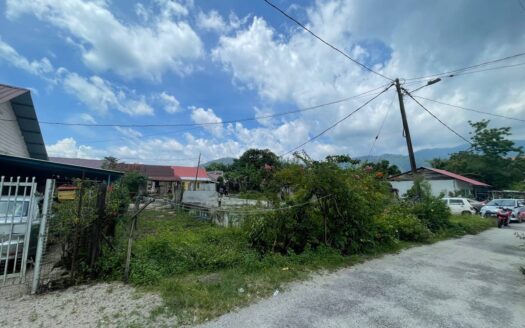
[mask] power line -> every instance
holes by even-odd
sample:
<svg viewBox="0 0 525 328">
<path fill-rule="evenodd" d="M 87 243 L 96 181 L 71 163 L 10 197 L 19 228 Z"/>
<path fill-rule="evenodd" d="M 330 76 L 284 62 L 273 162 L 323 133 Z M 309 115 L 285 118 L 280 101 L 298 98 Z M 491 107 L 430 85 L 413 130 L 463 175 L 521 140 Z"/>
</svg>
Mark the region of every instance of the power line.
<svg viewBox="0 0 525 328">
<path fill-rule="evenodd" d="M 329 43 L 309 29 L 301 23 L 296 19 L 288 14 L 280 8 L 268 0 L 264 0 L 266 3 L 278 11 L 283 15 L 292 21 L 313 36 L 329 47 L 338 52 L 354 63 L 362 67 L 370 72 L 382 77 L 390 81 L 394 80 L 374 70 L 362 63 L 351 57 L 346 53 L 338 48 Z"/>
<path fill-rule="evenodd" d="M 370 99 L 353 111 L 344 117 L 328 127 L 318 134 L 296 147 L 280 155 L 279 157 L 282 157 L 295 151 L 318 138 L 344 121 L 364 107 L 368 104 L 387 91 L 394 84 L 391 84 L 381 92 Z"/>
<path fill-rule="evenodd" d="M 385 87 L 385 85 L 381 86 L 353 96 L 305 108 L 280 113 L 239 119 L 221 121 L 198 123 L 179 123 L 175 124 L 171 123 L 161 124 L 110 124 L 88 123 L 73 123 L 63 122 L 41 121 L 38 123 L 48 125 L 71 126 L 96 127 L 133 127 L 137 128 L 142 127 L 188 127 L 197 126 L 220 125 L 224 124 L 244 122 L 276 117 L 314 110 L 320 108 L 345 102 L 368 94 Z M 32 120 L 36 120 L 38 119 L 32 118 L 21 117 L 17 119 Z M 18 120 L 4 119 L 0 119 L 0 121 L 16 121 Z"/>
<path fill-rule="evenodd" d="M 512 59 L 523 56 L 525 55 L 525 53 L 519 53 L 517 54 L 516 54 L 505 57 L 498 59 L 492 60 L 474 65 L 456 69 L 455 70 L 447 71 L 440 73 L 424 76 L 417 77 L 406 79 L 406 81 L 418 80 L 423 79 L 438 77 L 442 75 L 447 75 L 465 71 L 471 69 L 491 64 L 507 60 Z"/>
<path fill-rule="evenodd" d="M 368 154 L 367 159 L 370 160 L 370 157 L 377 141 L 382 130 L 385 124 L 388 117 L 394 101 L 395 99 L 395 92 L 385 114 L 385 116 L 375 137 L 374 139 L 371 147 Z"/>
<path fill-rule="evenodd" d="M 436 103 L 443 105 L 460 109 L 464 110 L 478 113 L 506 119 L 518 121 L 525 122 L 525 119 L 521 119 L 519 118 L 502 115 L 479 110 L 460 106 L 446 103 L 436 100 L 431 99 L 424 97 L 418 96 L 414 96 L 414 97 L 422 99 Z"/>
<path fill-rule="evenodd" d="M 424 106 L 411 95 L 407 90 L 403 89 L 409 97 L 413 100 L 428 113 L 439 122 L 449 130 L 462 139 L 467 142 L 467 143 L 472 145 L 471 141 L 467 139 L 453 129 L 445 123 L 435 115 L 428 109 Z"/>
</svg>

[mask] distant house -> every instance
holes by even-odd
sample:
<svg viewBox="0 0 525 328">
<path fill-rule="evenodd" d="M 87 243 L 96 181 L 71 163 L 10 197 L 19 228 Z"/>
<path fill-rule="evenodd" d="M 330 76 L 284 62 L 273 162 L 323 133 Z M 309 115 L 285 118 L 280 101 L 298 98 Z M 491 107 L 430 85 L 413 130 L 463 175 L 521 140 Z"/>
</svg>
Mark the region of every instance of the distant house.
<svg viewBox="0 0 525 328">
<path fill-rule="evenodd" d="M 116 165 L 118 170 L 126 172 L 134 171 L 148 178 L 147 185 L 147 192 L 151 194 L 167 195 L 172 193 L 180 188 L 181 179 L 173 173 L 173 169 L 169 166 L 138 164 L 132 164 L 120 163 Z"/>
<path fill-rule="evenodd" d="M 469 178 L 445 170 L 423 167 L 417 169 L 417 174 L 421 176 L 430 184 L 432 195 L 437 196 L 443 193 L 446 196 L 452 196 L 459 195 L 476 198 L 486 198 L 491 187 L 491 186 L 485 183 Z M 404 196 L 414 183 L 414 177 L 411 171 L 390 177 L 389 180 L 394 190 L 397 190 L 400 196 Z"/>
<path fill-rule="evenodd" d="M 201 167 L 172 166 L 174 174 L 180 178 L 183 190 L 204 190 L 215 191 L 215 185 L 210 178 L 209 178 L 205 168 Z"/>
<path fill-rule="evenodd" d="M 207 174 L 210 180 L 214 183 L 219 183 L 219 178 L 223 178 L 224 180 L 224 172 L 222 171 L 217 170 L 215 171 L 207 171 Z"/>
</svg>

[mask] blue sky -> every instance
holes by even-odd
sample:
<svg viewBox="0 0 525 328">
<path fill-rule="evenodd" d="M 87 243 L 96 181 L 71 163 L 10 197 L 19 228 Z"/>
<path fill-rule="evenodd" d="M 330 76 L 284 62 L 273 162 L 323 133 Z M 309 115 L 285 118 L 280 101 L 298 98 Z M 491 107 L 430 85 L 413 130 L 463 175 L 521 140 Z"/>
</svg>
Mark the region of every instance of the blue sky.
<svg viewBox="0 0 525 328">
<path fill-rule="evenodd" d="M 210 1 L 186 0 L 121 1 L 98 0 L 36 1 L 8 0 L 0 2 L 0 83 L 31 88 L 40 121 L 124 124 L 198 123 L 231 120 L 287 111 L 345 98 L 384 85 L 387 81 L 360 68 L 299 29 L 262 1 Z M 309 27 L 359 60 L 388 76 L 406 78 L 445 71 L 525 51 L 525 13 L 516 2 L 463 0 L 426 3 L 410 0 L 393 2 L 326 0 L 298 2 L 275 0 L 277 4 Z M 313 111 L 270 119 L 197 128 L 114 128 L 41 126 L 50 156 L 84 157 L 97 158 L 110 155 L 132 162 L 191 164 L 201 151 L 205 161 L 220 157 L 235 156 L 252 147 L 269 148 L 279 154 L 295 147 L 321 131 L 373 96 L 364 97 Z M 393 91 L 388 91 L 360 112 L 319 139 L 303 147 L 315 158 L 334 153 L 345 153 L 356 156 L 372 153 L 405 153 L 397 102 L 393 102 Z M 524 67 L 455 77 L 421 91 L 420 95 L 464 106 L 515 116 L 524 115 L 525 109 Z M 410 102 L 407 106 L 416 149 L 456 145 L 463 142 Z M 471 113 L 454 111 L 449 108 L 432 107 L 438 116 L 461 133 L 468 135 L 468 121 L 482 118 Z M 494 125 L 512 126 L 516 138 L 522 138 L 525 132 L 517 122 L 494 119 Z M 373 150 L 372 142 L 388 112 L 387 121 Z M 519 57 L 507 64 L 521 63 Z"/>
</svg>

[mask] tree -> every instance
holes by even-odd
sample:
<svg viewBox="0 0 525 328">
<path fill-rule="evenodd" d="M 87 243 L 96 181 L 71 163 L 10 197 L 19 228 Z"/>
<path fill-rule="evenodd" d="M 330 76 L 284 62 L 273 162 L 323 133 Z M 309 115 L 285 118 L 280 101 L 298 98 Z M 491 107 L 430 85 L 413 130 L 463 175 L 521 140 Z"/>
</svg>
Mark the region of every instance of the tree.
<svg viewBox="0 0 525 328">
<path fill-rule="evenodd" d="M 452 154 L 448 160 L 440 159 L 435 159 L 431 161 L 432 167 L 443 169 L 482 181 L 491 185 L 496 188 L 507 188 L 516 182 L 523 181 L 525 169 L 525 161 L 522 157 L 522 147 L 516 147 L 513 141 L 507 138 L 511 136 L 510 127 L 489 128 L 490 121 L 486 120 L 478 122 L 469 122 L 474 131 L 469 134 L 471 134 L 472 145 L 471 149 Z M 512 153 L 517 153 L 514 159 L 509 157 Z"/>
<path fill-rule="evenodd" d="M 390 162 L 387 160 L 381 160 L 381 161 L 374 163 L 369 163 L 367 162 L 363 164 L 363 167 L 370 167 L 371 171 L 373 171 L 378 177 L 380 176 L 386 178 L 390 176 L 397 175 L 401 173 L 400 169 L 395 165 L 390 165 Z"/>
<path fill-rule="evenodd" d="M 120 160 L 112 156 L 107 156 L 105 157 L 104 158 L 101 167 L 104 169 L 114 170 L 118 168 L 119 161 Z"/>
<path fill-rule="evenodd" d="M 279 157 L 268 149 L 250 149 L 245 151 L 238 160 L 234 160 L 231 171 L 227 175 L 227 179 L 239 184 L 241 190 L 244 191 L 251 190 L 262 191 L 272 175 L 280 165 Z"/>
</svg>

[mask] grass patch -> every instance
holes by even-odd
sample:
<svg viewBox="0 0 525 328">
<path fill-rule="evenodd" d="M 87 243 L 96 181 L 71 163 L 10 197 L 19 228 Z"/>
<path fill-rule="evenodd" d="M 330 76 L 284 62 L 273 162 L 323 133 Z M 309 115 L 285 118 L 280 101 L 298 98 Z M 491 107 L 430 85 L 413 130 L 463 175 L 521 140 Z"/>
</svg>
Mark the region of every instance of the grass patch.
<svg viewBox="0 0 525 328">
<path fill-rule="evenodd" d="M 146 211 L 140 217 L 133 247 L 133 254 L 130 281 L 137 286 L 141 286 L 142 290 L 157 292 L 163 297 L 164 305 L 155 311 L 153 315 L 167 314 L 177 316 L 180 323 L 194 323 L 208 320 L 261 298 L 267 297 L 282 289 L 285 284 L 294 281 L 305 279 L 313 272 L 330 271 L 351 265 L 408 247 L 422 244 L 403 242 L 398 242 L 388 245 L 377 247 L 366 254 L 344 256 L 334 249 L 322 247 L 299 254 L 284 255 L 271 253 L 262 255 L 249 247 L 245 233 L 240 228 L 225 228 L 191 218 L 183 214 L 163 211 Z M 451 220 L 452 224 L 451 228 L 434 235 L 431 241 L 436 241 L 482 231 L 493 226 L 495 222 L 476 216 L 454 216 Z M 127 240 L 127 226 L 123 225 L 119 227 L 119 251 L 107 260 L 108 266 L 115 264 L 112 277 L 121 277 L 121 266 Z"/>
<path fill-rule="evenodd" d="M 450 227 L 439 232 L 433 237 L 433 241 L 437 241 L 451 238 L 455 238 L 463 236 L 469 234 L 477 234 L 488 229 L 493 227 L 497 227 L 496 219 L 490 218 L 484 218 L 478 215 L 452 215 L 450 218 Z"/>
</svg>

